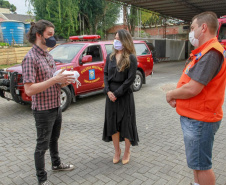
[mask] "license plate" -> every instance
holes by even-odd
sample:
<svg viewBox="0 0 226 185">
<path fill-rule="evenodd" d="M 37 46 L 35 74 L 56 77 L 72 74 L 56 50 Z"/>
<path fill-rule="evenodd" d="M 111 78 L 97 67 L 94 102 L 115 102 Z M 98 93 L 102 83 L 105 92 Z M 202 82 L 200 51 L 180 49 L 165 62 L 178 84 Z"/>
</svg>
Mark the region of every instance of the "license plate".
<svg viewBox="0 0 226 185">
<path fill-rule="evenodd" d="M 7 92 L 4 92 L 4 94 L 5 98 L 12 99 L 12 97 L 11 93 Z"/>
</svg>

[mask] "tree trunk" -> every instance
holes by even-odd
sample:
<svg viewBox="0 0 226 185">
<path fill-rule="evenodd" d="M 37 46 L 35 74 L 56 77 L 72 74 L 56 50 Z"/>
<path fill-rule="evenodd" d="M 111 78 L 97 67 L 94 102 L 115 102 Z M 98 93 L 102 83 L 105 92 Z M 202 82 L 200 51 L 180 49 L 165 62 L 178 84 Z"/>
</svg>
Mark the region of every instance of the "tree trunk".
<svg viewBox="0 0 226 185">
<path fill-rule="evenodd" d="M 132 6 L 131 9 L 130 15 L 131 19 L 130 19 L 131 33 L 132 37 L 133 37 L 135 32 L 136 18 L 136 12 L 137 14 L 136 8 Z"/>
<path fill-rule="evenodd" d="M 123 28 L 126 29 L 127 27 L 127 10 L 125 5 L 123 5 Z"/>
</svg>

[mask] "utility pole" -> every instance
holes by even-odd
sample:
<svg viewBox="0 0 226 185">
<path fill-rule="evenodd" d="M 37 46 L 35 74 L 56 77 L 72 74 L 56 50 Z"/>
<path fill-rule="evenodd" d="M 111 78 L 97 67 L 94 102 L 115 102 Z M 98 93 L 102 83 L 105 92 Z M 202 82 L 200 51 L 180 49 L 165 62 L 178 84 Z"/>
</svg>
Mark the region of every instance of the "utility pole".
<svg viewBox="0 0 226 185">
<path fill-rule="evenodd" d="M 141 9 L 140 11 L 140 38 L 141 36 L 141 26 L 142 20 Z"/>
<path fill-rule="evenodd" d="M 139 9 L 137 9 L 137 13 L 138 21 L 137 20 L 138 24 L 138 30 L 137 35 L 139 39 L 139 26 L 140 18 L 139 13 Z"/>
<path fill-rule="evenodd" d="M 167 39 L 166 38 L 166 18 L 164 16 L 163 21 L 163 38 Z"/>
</svg>

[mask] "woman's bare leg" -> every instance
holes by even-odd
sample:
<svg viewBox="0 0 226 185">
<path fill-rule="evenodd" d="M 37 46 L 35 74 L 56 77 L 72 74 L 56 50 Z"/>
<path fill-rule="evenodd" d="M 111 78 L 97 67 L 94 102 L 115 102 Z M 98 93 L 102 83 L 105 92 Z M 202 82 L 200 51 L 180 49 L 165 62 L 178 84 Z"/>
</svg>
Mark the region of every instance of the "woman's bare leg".
<svg viewBox="0 0 226 185">
<path fill-rule="evenodd" d="M 120 158 L 121 151 L 120 148 L 119 141 L 119 137 L 120 135 L 118 131 L 116 134 L 112 135 L 113 144 L 115 149 L 115 153 L 114 158 L 115 160 L 119 160 Z"/>
<path fill-rule="evenodd" d="M 123 158 L 123 160 L 129 160 L 130 154 L 130 145 L 131 145 L 130 141 L 126 138 L 125 139 L 125 150 Z"/>
</svg>

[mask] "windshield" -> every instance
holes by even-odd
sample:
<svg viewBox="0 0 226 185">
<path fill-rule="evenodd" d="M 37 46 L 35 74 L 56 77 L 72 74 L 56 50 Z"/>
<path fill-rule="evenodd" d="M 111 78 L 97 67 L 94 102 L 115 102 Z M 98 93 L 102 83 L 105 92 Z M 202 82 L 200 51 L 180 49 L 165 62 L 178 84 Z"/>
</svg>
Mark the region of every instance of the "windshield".
<svg viewBox="0 0 226 185">
<path fill-rule="evenodd" d="M 150 54 L 150 52 L 144 43 L 136 43 L 135 42 L 134 47 L 135 45 L 136 55 L 140 56 L 138 55 L 145 55 Z"/>
<path fill-rule="evenodd" d="M 70 63 L 73 58 L 74 58 L 84 45 L 85 44 L 70 44 L 66 45 L 60 45 L 50 51 L 50 53 L 53 57 L 56 62 L 66 63 Z"/>
<path fill-rule="evenodd" d="M 113 44 L 106 44 L 105 47 L 108 55 L 109 54 L 112 52 Z"/>
</svg>

